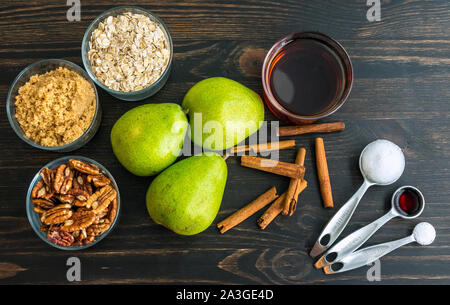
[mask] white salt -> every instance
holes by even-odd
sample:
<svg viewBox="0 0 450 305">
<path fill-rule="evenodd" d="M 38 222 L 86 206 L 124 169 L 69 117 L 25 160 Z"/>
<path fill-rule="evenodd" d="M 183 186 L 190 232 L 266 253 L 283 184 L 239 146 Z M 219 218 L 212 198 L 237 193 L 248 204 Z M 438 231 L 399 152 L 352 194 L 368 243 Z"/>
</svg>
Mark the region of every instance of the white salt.
<svg viewBox="0 0 450 305">
<path fill-rule="evenodd" d="M 399 146 L 387 140 L 381 139 L 382 140 L 377 140 L 367 145 L 361 157 L 361 161 L 362 171 L 367 179 L 378 184 L 390 184 L 397 180 L 403 173 L 405 165 L 405 158 Z"/>
<path fill-rule="evenodd" d="M 433 226 L 429 223 L 425 222 L 420 223 L 415 226 L 413 233 L 416 242 L 422 245 L 427 245 L 432 244 L 436 236 L 436 232 Z"/>
</svg>

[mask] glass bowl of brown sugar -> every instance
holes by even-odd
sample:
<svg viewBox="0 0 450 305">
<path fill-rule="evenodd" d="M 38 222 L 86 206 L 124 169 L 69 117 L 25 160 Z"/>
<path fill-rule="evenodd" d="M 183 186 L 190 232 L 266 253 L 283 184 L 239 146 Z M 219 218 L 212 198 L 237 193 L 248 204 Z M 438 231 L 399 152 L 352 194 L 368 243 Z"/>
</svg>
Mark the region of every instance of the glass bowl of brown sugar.
<svg viewBox="0 0 450 305">
<path fill-rule="evenodd" d="M 33 63 L 20 72 L 10 87 L 6 104 L 8 118 L 11 126 L 20 139 L 33 147 L 45 150 L 59 152 L 67 152 L 75 150 L 81 147 L 91 140 L 99 128 L 101 120 L 101 108 L 95 84 L 81 67 L 69 61 L 61 59 L 48 59 Z"/>
</svg>

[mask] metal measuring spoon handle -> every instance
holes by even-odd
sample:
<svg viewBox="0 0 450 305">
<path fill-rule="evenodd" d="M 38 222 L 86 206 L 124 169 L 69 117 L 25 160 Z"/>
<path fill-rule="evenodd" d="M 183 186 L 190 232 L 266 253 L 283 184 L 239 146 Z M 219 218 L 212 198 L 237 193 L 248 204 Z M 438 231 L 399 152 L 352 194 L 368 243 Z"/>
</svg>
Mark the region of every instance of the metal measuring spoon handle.
<svg viewBox="0 0 450 305">
<path fill-rule="evenodd" d="M 328 250 L 315 264 L 315 268 L 322 268 L 342 259 L 347 255 L 358 249 L 362 245 L 382 226 L 387 222 L 398 215 L 395 211 L 391 209 L 388 213 L 369 224 L 363 227 L 352 233 L 340 241 Z"/>
<path fill-rule="evenodd" d="M 335 261 L 332 265 L 329 265 L 324 268 L 323 269 L 326 274 L 332 274 L 339 273 L 355 269 L 360 267 L 365 266 L 375 261 L 385 255 L 402 246 L 410 243 L 415 241 L 414 235 L 410 235 L 410 236 L 397 240 L 376 245 L 359 250 L 348 255 L 343 258 L 339 261 Z M 340 268 L 337 266 L 343 266 Z"/>
<path fill-rule="evenodd" d="M 365 193 L 369 187 L 374 185 L 366 180 L 356 192 L 338 211 L 330 220 L 325 227 L 321 233 L 314 246 L 310 253 L 310 257 L 315 257 L 323 252 L 330 247 L 343 231 L 353 214 L 358 204 Z"/>
</svg>

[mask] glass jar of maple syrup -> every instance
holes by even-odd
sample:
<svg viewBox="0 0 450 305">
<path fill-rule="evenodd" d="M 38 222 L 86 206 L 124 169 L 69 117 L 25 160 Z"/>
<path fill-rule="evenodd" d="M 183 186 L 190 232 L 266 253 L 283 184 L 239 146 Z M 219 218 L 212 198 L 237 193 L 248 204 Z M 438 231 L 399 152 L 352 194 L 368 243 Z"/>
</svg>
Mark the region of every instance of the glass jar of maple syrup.
<svg viewBox="0 0 450 305">
<path fill-rule="evenodd" d="M 289 35 L 280 40 L 270 49 L 265 58 L 262 70 L 262 79 L 265 103 L 272 113 L 280 119 L 290 123 L 299 124 L 308 124 L 332 114 L 343 105 L 350 93 L 353 81 L 353 67 L 347 52 L 338 42 L 323 34 L 316 32 L 297 32 Z"/>
</svg>

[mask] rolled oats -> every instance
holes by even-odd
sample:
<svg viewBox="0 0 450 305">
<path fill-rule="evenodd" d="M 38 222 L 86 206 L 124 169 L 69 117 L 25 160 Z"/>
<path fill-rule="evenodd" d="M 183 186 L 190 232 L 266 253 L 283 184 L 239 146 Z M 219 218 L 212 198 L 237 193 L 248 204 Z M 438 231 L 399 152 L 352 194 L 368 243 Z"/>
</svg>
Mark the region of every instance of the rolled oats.
<svg viewBox="0 0 450 305">
<path fill-rule="evenodd" d="M 141 90 L 151 85 L 160 77 L 167 67 L 170 59 L 170 52 L 168 38 L 159 25 L 148 17 L 144 15 L 128 12 L 117 16 L 109 16 L 104 21 L 99 23 L 98 28 L 92 32 L 91 38 L 89 44 L 90 49 L 88 53 L 93 73 L 99 81 L 107 87 L 115 91 L 130 92 Z"/>
</svg>

